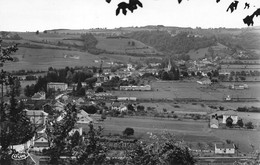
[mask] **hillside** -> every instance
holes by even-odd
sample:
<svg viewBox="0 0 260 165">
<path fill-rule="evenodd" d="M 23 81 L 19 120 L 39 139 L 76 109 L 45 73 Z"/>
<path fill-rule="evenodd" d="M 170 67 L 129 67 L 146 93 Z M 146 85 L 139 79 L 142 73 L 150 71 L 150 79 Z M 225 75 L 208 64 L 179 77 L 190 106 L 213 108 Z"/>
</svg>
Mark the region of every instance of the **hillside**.
<svg viewBox="0 0 260 165">
<path fill-rule="evenodd" d="M 19 61 L 14 64 L 12 63 L 7 63 L 3 66 L 5 70 L 18 70 L 22 69 L 27 70 L 47 70 L 51 66 L 57 68 L 63 68 L 67 66 L 75 67 L 76 66 L 93 66 L 100 67 L 100 61 L 103 60 L 104 61 L 103 66 L 111 66 L 111 62 L 122 62 L 124 63 L 130 60 L 133 61 L 140 61 L 140 57 L 150 56 L 153 52 L 157 52 L 154 49 L 138 41 L 130 39 L 109 39 L 105 37 L 98 36 L 94 36 L 91 34 L 83 35 L 83 39 L 81 34 L 48 33 L 41 33 L 37 34 L 32 32 L 28 32 L 24 33 L 9 33 L 3 40 L 3 47 L 7 46 L 13 43 L 18 43 L 19 50 L 14 56 Z M 131 55 L 131 50 L 139 49 L 132 54 Z M 20 37 L 12 38 L 13 35 Z M 99 55 L 95 55 L 96 52 Z"/>
<path fill-rule="evenodd" d="M 193 49 L 198 50 L 196 49 L 204 48 L 215 45 L 216 44 L 215 39 L 214 37 L 210 37 L 198 36 L 190 34 L 187 32 L 181 32 L 176 34 L 172 34 L 166 31 L 141 31 L 137 32 L 133 32 L 125 35 L 131 38 L 133 38 L 153 47 L 160 51 L 171 54 L 173 53 L 178 54 L 182 53 L 186 53 Z"/>
<path fill-rule="evenodd" d="M 141 42 L 130 38 L 112 37 L 96 37 L 98 40 L 97 48 L 100 49 L 104 50 L 108 53 L 113 54 L 123 54 L 135 56 L 144 56 L 142 57 L 148 56 L 159 55 L 160 53 L 150 46 L 148 46 Z"/>
</svg>

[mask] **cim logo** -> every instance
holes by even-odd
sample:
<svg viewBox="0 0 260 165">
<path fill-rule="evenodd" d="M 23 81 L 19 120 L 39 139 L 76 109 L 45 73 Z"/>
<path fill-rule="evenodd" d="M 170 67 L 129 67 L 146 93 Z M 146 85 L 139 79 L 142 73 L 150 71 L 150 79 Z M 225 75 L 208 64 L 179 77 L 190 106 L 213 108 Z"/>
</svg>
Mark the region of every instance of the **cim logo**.
<svg viewBox="0 0 260 165">
<path fill-rule="evenodd" d="M 14 160 L 22 160 L 26 159 L 29 155 L 28 153 L 23 152 L 21 153 L 17 153 L 13 154 L 11 158 Z"/>
</svg>

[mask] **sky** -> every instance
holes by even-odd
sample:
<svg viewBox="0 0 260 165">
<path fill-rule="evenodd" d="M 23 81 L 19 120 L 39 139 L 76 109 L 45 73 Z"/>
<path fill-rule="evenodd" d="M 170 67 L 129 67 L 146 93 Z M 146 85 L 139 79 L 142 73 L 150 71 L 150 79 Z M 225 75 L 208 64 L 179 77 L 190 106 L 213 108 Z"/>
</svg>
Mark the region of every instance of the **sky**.
<svg viewBox="0 0 260 165">
<path fill-rule="evenodd" d="M 126 16 L 121 13 L 117 16 L 114 14 L 118 4 L 124 0 L 111 0 L 110 5 L 104 0 L 0 0 L 0 31 L 40 31 L 54 29 L 78 29 L 101 28 L 109 28 L 137 26 L 156 25 L 186 27 L 219 28 L 217 27 L 236 28 L 242 28 L 247 26 L 242 19 L 251 14 L 258 8 L 260 8 L 260 0 L 240 0 L 237 10 L 232 13 L 226 11 L 227 8 L 233 0 L 222 0 L 218 3 L 214 0 L 185 0 L 180 4 L 178 4 L 177 0 L 140 0 L 143 4 L 143 8 L 139 8 L 132 13 L 129 11 Z M 260 26 L 260 17 L 256 17 L 254 20 L 254 26 Z M 245 2 L 250 2 L 250 9 L 244 9 Z"/>
</svg>

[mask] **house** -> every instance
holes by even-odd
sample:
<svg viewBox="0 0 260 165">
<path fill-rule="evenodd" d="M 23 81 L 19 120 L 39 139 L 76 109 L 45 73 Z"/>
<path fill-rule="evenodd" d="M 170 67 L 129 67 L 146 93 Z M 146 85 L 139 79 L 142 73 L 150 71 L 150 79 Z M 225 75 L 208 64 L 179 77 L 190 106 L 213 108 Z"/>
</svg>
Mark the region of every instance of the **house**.
<svg viewBox="0 0 260 165">
<path fill-rule="evenodd" d="M 37 125 L 45 125 L 48 114 L 49 113 L 47 113 L 42 110 L 29 110 L 25 109 L 26 114 L 30 120 L 32 124 Z"/>
<path fill-rule="evenodd" d="M 238 120 L 238 116 L 237 113 L 231 110 L 224 112 L 223 115 L 223 123 L 226 124 L 226 122 L 227 118 L 231 117 L 233 121 L 232 125 L 233 124 L 236 124 Z"/>
<path fill-rule="evenodd" d="M 233 144 L 215 144 L 215 154 L 235 154 L 235 145 Z"/>
<path fill-rule="evenodd" d="M 210 121 L 210 128 L 219 128 L 219 121 L 214 117 L 215 118 L 211 118 Z"/>
<path fill-rule="evenodd" d="M 74 126 L 76 127 L 72 129 L 69 133 L 70 137 L 71 136 L 77 131 L 79 132 L 79 135 L 82 135 L 83 131 L 83 128 L 81 127 Z"/>
<path fill-rule="evenodd" d="M 46 99 L 46 95 L 45 92 L 38 92 L 34 94 L 31 98 L 31 100 L 45 100 Z"/>
<path fill-rule="evenodd" d="M 31 139 L 23 143 L 19 144 L 12 145 L 12 149 L 16 150 L 16 151 L 21 153 L 24 152 L 28 151 L 30 148 L 34 146 L 34 141 L 35 137 L 32 137 Z"/>
<path fill-rule="evenodd" d="M 93 122 L 93 120 L 88 113 L 83 110 L 80 110 L 80 111 L 77 115 L 78 120 L 77 123 L 82 124 L 88 124 Z"/>
<path fill-rule="evenodd" d="M 116 110 L 122 112 L 127 111 L 128 110 L 126 105 L 120 102 L 115 102 L 111 105 L 111 109 L 114 110 Z"/>
<path fill-rule="evenodd" d="M 47 138 L 47 134 L 45 133 L 41 133 L 37 134 L 37 135 L 34 141 L 34 146 L 33 150 L 36 151 L 42 151 L 44 149 L 48 149 L 50 146 Z"/>
<path fill-rule="evenodd" d="M 79 104 L 84 104 L 85 102 L 86 101 L 82 98 L 80 98 L 76 100 L 76 104 L 81 105 Z"/>
<path fill-rule="evenodd" d="M 64 91 L 68 89 L 68 84 L 64 83 L 55 82 L 51 82 L 47 84 L 47 90 L 52 89 L 54 89 L 56 91 Z"/>
</svg>

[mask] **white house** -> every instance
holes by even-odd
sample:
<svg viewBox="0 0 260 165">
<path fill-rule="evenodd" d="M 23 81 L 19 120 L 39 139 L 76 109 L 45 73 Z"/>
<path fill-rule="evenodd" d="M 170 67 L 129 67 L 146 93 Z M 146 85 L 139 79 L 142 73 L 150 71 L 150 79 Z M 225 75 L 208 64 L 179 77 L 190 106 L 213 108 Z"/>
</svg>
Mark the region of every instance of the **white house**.
<svg viewBox="0 0 260 165">
<path fill-rule="evenodd" d="M 42 151 L 44 149 L 48 149 L 50 147 L 49 144 L 47 137 L 47 134 L 45 133 L 41 133 L 37 135 L 34 141 L 34 145 L 33 150 L 36 151 Z"/>
<path fill-rule="evenodd" d="M 118 102 L 114 102 L 111 107 L 112 110 L 116 110 L 121 112 L 126 111 L 128 110 L 126 105 L 122 103 Z"/>
<path fill-rule="evenodd" d="M 24 152 L 29 151 L 27 150 L 34 146 L 34 138 L 36 137 L 33 137 L 33 138 L 22 144 L 12 145 L 10 147 L 18 152 Z"/>
<path fill-rule="evenodd" d="M 47 113 L 42 110 L 29 110 L 25 109 L 26 114 L 30 120 L 32 124 L 37 125 L 45 125 L 48 114 L 49 113 Z"/>
<path fill-rule="evenodd" d="M 219 128 L 219 121 L 215 118 L 211 118 L 210 121 L 210 128 Z"/>
<path fill-rule="evenodd" d="M 59 91 L 64 91 L 68 89 L 68 84 L 64 83 L 55 82 L 51 82 L 47 84 L 47 89 L 49 90 L 50 89 L 54 89 L 56 91 L 61 90 Z"/>
<path fill-rule="evenodd" d="M 230 110 L 225 112 L 224 111 L 223 118 L 223 123 L 226 124 L 226 121 L 228 117 L 231 117 L 233 121 L 232 125 L 233 124 L 236 124 L 238 120 L 238 116 L 236 112 Z"/>
<path fill-rule="evenodd" d="M 235 154 L 235 148 L 234 144 L 215 144 L 215 154 Z"/>
<path fill-rule="evenodd" d="M 84 124 L 88 124 L 93 122 L 93 120 L 88 113 L 83 110 L 80 110 L 80 111 L 77 115 L 78 120 L 77 123 Z"/>
</svg>

